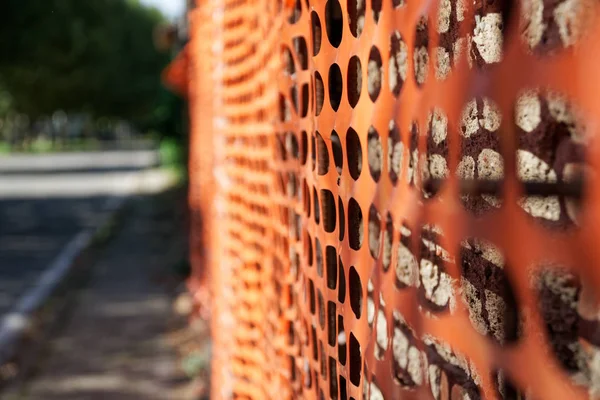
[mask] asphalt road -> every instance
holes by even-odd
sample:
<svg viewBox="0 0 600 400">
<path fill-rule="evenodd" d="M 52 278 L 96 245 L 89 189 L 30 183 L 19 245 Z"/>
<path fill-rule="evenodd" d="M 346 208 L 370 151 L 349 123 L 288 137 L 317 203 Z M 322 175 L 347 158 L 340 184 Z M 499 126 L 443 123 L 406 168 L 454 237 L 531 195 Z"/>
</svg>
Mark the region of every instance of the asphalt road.
<svg viewBox="0 0 600 400">
<path fill-rule="evenodd" d="M 110 198 L 129 194 L 135 190 L 142 174 L 158 162 L 158 155 L 152 151 L 115 151 L 99 153 L 77 153 L 45 155 L 24 155 L 0 157 L 0 315 L 4 314 L 14 303 L 19 296 L 27 290 L 73 237 L 87 227 L 96 226 L 108 210 Z"/>
</svg>

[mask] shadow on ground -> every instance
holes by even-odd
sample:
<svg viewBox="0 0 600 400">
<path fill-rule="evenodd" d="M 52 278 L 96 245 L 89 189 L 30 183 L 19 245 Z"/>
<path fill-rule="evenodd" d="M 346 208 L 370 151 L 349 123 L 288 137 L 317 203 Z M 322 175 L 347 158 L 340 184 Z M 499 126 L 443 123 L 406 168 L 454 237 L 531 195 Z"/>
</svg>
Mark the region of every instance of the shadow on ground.
<svg viewBox="0 0 600 400">
<path fill-rule="evenodd" d="M 207 382 L 191 381 L 184 371 L 185 357 L 193 350 L 208 353 L 210 346 L 207 329 L 203 324 L 188 329 L 185 295 L 182 295 L 187 253 L 186 210 L 186 192 L 182 187 L 151 196 L 140 196 L 130 201 L 125 211 L 121 227 L 90 266 L 90 274 L 87 285 L 75 296 L 72 310 L 36 361 L 34 373 L 10 391 L 11 399 L 69 400 L 74 399 L 149 399 L 200 399 L 208 386 Z M 208 356 L 193 374 L 208 370 Z"/>
</svg>

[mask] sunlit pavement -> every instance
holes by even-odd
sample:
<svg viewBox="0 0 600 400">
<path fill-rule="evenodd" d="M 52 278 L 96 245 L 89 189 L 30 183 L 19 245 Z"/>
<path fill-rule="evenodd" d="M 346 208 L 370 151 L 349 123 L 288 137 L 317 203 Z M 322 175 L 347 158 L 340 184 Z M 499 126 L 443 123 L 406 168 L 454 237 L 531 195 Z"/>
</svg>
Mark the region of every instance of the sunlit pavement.
<svg viewBox="0 0 600 400">
<path fill-rule="evenodd" d="M 121 196 L 127 196 L 141 189 L 151 190 L 153 185 L 161 185 L 160 177 L 153 168 L 159 162 L 156 151 L 114 151 L 108 152 L 55 154 L 45 155 L 21 155 L 0 157 L 0 316 L 4 314 L 40 275 L 71 239 L 84 229 L 95 226 L 103 220 L 110 208 L 111 199 Z"/>
</svg>

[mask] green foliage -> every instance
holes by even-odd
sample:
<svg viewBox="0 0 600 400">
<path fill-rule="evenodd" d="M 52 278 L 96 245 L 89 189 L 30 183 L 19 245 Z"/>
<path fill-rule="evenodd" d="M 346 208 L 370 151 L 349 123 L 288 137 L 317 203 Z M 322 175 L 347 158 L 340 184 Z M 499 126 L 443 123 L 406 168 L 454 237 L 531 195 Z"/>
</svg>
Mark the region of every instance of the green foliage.
<svg viewBox="0 0 600 400">
<path fill-rule="evenodd" d="M 181 140 L 170 137 L 162 139 L 159 146 L 159 151 L 162 168 L 169 170 L 175 177 L 178 182 L 184 183 L 187 178 L 186 149 Z"/>
<path fill-rule="evenodd" d="M 161 92 L 160 73 L 169 61 L 169 55 L 156 52 L 153 42 L 153 31 L 155 26 L 162 21 L 162 15 L 154 9 L 145 7 L 133 0 L 2 0 L 2 11 L 0 15 L 0 91 L 6 90 L 10 95 L 11 105 L 19 112 L 35 117 L 50 114 L 59 108 L 69 112 L 88 112 L 97 117 L 102 116 L 131 119 L 135 121 L 153 121 L 160 99 Z"/>
<path fill-rule="evenodd" d="M 168 166 L 175 165 L 184 162 L 184 158 L 183 149 L 179 140 L 169 138 L 161 140 L 159 150 L 162 166 Z"/>
</svg>

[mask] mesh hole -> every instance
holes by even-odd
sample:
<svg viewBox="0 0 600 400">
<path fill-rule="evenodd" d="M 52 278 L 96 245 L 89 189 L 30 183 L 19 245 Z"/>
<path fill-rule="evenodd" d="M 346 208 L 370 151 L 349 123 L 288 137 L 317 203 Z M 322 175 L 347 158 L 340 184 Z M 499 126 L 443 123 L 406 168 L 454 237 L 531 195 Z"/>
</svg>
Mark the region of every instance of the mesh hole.
<svg viewBox="0 0 600 400">
<path fill-rule="evenodd" d="M 310 204 L 311 204 L 310 199 L 310 195 L 309 188 L 305 180 L 303 182 L 303 196 L 304 210 L 306 214 L 306 216 L 310 218 L 311 213 L 311 209 Z"/>
<path fill-rule="evenodd" d="M 381 235 L 381 223 L 379 213 L 374 205 L 372 204 L 369 210 L 369 249 L 372 257 L 376 260 L 379 256 L 380 243 Z"/>
<path fill-rule="evenodd" d="M 538 308 L 543 321 L 543 326 L 548 336 L 548 341 L 554 357 L 564 371 L 572 375 L 585 373 L 586 366 L 582 365 L 584 350 L 579 340 L 579 336 L 590 337 L 588 334 L 580 334 L 584 319 L 579 314 L 577 309 L 580 304 L 581 286 L 581 280 L 565 268 L 557 266 L 544 267 L 536 274 L 535 287 L 538 297 Z M 597 333 L 597 323 L 596 328 L 588 330 Z"/>
<path fill-rule="evenodd" d="M 294 47 L 301 69 L 305 70 L 308 69 L 308 51 L 306 41 L 304 37 L 296 37 L 292 39 Z"/>
<path fill-rule="evenodd" d="M 309 234 L 305 231 L 305 249 L 307 257 L 307 262 L 309 266 L 313 266 L 313 254 L 312 243 L 312 239 Z"/>
<path fill-rule="evenodd" d="M 392 255 L 393 235 L 394 228 L 393 223 L 393 219 L 392 215 L 388 212 L 386 218 L 386 224 L 383 236 L 383 250 L 382 267 L 384 272 L 387 272 L 390 266 L 391 262 Z"/>
<path fill-rule="evenodd" d="M 371 6 L 374 19 L 376 23 L 379 21 L 380 14 L 382 9 L 382 0 L 371 0 Z"/>
<path fill-rule="evenodd" d="M 310 310 L 313 315 L 314 315 L 316 311 L 315 296 L 315 289 L 313 281 L 309 278 L 309 300 Z"/>
<path fill-rule="evenodd" d="M 398 31 L 394 31 L 391 36 L 390 41 L 389 75 L 389 90 L 397 97 L 400 93 L 403 84 L 406 79 L 408 67 L 408 48 Z"/>
<path fill-rule="evenodd" d="M 338 197 L 338 205 L 339 223 L 338 227 L 339 237 L 339 242 L 343 241 L 345 234 L 345 216 L 343 203 L 340 197 Z"/>
<path fill-rule="evenodd" d="M 348 66 L 347 78 L 348 80 L 347 84 L 348 90 L 348 100 L 351 107 L 354 108 L 358 102 L 360 98 L 362 86 L 362 68 L 360 60 L 356 55 L 350 58 Z"/>
<path fill-rule="evenodd" d="M 395 186 L 401 174 L 404 149 L 403 143 L 401 142 L 400 133 L 397 126 L 393 120 L 391 120 L 389 125 L 388 142 L 388 174 L 391 181 Z"/>
<path fill-rule="evenodd" d="M 317 164 L 318 166 L 317 170 L 319 175 L 323 175 L 327 174 L 329 167 L 329 153 L 327 147 L 323 138 L 317 130 L 316 135 L 317 156 L 318 160 Z"/>
<path fill-rule="evenodd" d="M 394 270 L 395 270 L 395 285 L 397 289 L 403 289 L 416 283 L 418 271 L 418 266 L 416 258 L 411 249 L 412 230 L 407 225 L 403 223 L 400 232 L 400 238 L 396 254 Z"/>
<path fill-rule="evenodd" d="M 325 321 L 326 323 L 325 310 L 324 301 L 322 293 L 320 289 L 317 289 L 317 302 L 318 314 L 319 322 L 321 329 L 325 329 Z"/>
<path fill-rule="evenodd" d="M 338 258 L 338 269 L 339 271 L 338 276 L 339 280 L 338 295 L 338 300 L 340 303 L 344 303 L 346 298 L 346 287 L 345 270 L 341 258 Z"/>
<path fill-rule="evenodd" d="M 318 116 L 321 112 L 323 107 L 324 101 L 325 91 L 323 81 L 321 76 L 317 70 L 315 73 L 315 115 Z"/>
<path fill-rule="evenodd" d="M 313 188 L 313 208 L 314 220 L 316 224 L 320 224 L 320 214 L 319 199 L 315 188 Z"/>
<path fill-rule="evenodd" d="M 306 164 L 308 151 L 308 136 L 306 131 L 302 131 L 301 134 L 301 154 L 300 156 L 301 164 L 304 165 Z"/>
<path fill-rule="evenodd" d="M 415 80 L 418 86 L 422 86 L 427 80 L 429 60 L 429 46 L 428 23 L 426 17 L 421 17 L 416 27 L 415 46 L 413 55 L 414 75 Z"/>
<path fill-rule="evenodd" d="M 348 396 L 347 395 L 347 382 L 345 378 L 341 375 L 339 377 L 340 398 L 340 400 L 347 400 Z"/>
<path fill-rule="evenodd" d="M 292 132 L 288 132 L 286 135 L 286 149 L 287 153 L 291 155 L 294 159 L 299 159 L 299 148 L 298 141 L 296 135 Z"/>
<path fill-rule="evenodd" d="M 313 134 L 311 137 L 311 168 L 314 172 L 316 165 L 316 160 L 317 156 L 316 151 L 316 146 L 315 137 Z"/>
<path fill-rule="evenodd" d="M 294 109 L 295 113 L 299 115 L 299 110 L 298 106 L 300 101 L 299 97 L 299 93 L 297 89 L 297 86 L 295 84 L 291 87 L 290 92 L 290 97 L 292 101 L 292 105 Z"/>
<path fill-rule="evenodd" d="M 288 48 L 284 46 L 283 55 L 285 70 L 286 73 L 291 76 L 295 74 L 295 65 L 293 57 L 291 52 Z"/>
<path fill-rule="evenodd" d="M 360 385 L 361 378 L 362 360 L 360 344 L 352 332 L 350 334 L 349 349 L 349 359 L 350 381 L 354 386 L 359 387 Z"/>
<path fill-rule="evenodd" d="M 354 266 L 351 266 L 349 272 L 349 295 L 351 308 L 357 319 L 360 319 L 362 311 L 363 294 L 362 290 L 362 286 L 360 276 Z"/>
<path fill-rule="evenodd" d="M 317 362 L 319 358 L 318 356 L 318 352 L 317 337 L 316 328 L 313 324 L 313 326 L 311 326 L 311 339 L 313 360 Z"/>
<path fill-rule="evenodd" d="M 368 131 L 368 159 L 369 169 L 372 177 L 377 183 L 379 180 L 381 175 L 381 171 L 383 162 L 383 154 L 381 141 L 378 133 L 372 125 Z"/>
<path fill-rule="evenodd" d="M 338 272 L 338 268 L 337 261 L 338 257 L 336 248 L 332 246 L 326 246 L 326 258 L 327 280 L 327 287 L 330 289 L 335 290 L 337 285 Z"/>
<path fill-rule="evenodd" d="M 340 138 L 334 129 L 331 134 L 331 139 L 332 149 L 334 161 L 338 175 L 342 175 L 343 165 L 343 152 Z"/>
<path fill-rule="evenodd" d="M 319 277 L 323 277 L 323 255 L 322 248 L 320 242 L 318 238 L 315 238 L 315 246 L 316 266 L 317 272 L 319 276 Z"/>
<path fill-rule="evenodd" d="M 382 61 L 380 53 L 377 47 L 373 46 L 370 51 L 368 67 L 367 73 L 368 73 L 367 81 L 368 91 L 370 97 L 373 102 L 377 99 L 381 90 L 382 70 Z"/>
<path fill-rule="evenodd" d="M 350 247 L 354 250 L 358 250 L 362 247 L 364 232 L 362 211 L 359 204 L 352 198 L 350 198 L 348 206 L 348 214 L 349 236 L 349 243 Z"/>
<path fill-rule="evenodd" d="M 339 65 L 334 63 L 331 66 L 329 70 L 328 81 L 328 89 L 330 104 L 334 111 L 338 110 L 341 101 L 343 90 L 343 83 L 341 71 Z"/>
<path fill-rule="evenodd" d="M 337 340 L 336 333 L 337 332 L 336 327 L 336 320 L 337 316 L 335 303 L 332 301 L 328 301 L 327 308 L 327 314 L 328 328 L 327 326 L 328 334 L 328 344 L 333 347 L 335 346 Z"/>
<path fill-rule="evenodd" d="M 351 177 L 355 180 L 358 180 L 360 176 L 362 168 L 362 150 L 360 141 L 359 137 L 357 133 L 353 128 L 349 128 L 346 135 L 346 149 L 348 166 Z"/>
<path fill-rule="evenodd" d="M 346 343 L 347 341 L 346 334 L 344 329 L 343 316 L 338 314 L 338 333 L 337 337 L 338 349 L 338 359 L 341 365 L 345 366 L 347 357 L 347 347 Z"/>
<path fill-rule="evenodd" d="M 478 332 L 489 337 L 498 343 L 514 343 L 517 339 L 519 319 L 517 305 L 509 278 L 504 271 L 508 267 L 504 266 L 504 256 L 498 248 L 489 242 L 474 238 L 468 238 L 461 243 L 461 253 L 460 251 L 463 300 L 467 306 L 471 323 Z"/>
<path fill-rule="evenodd" d="M 322 379 L 325 380 L 327 379 L 327 356 L 326 354 L 324 345 L 322 340 L 319 340 L 320 356 L 320 370 Z M 323 394 L 321 390 L 320 394 L 323 399 Z"/>
<path fill-rule="evenodd" d="M 309 100 L 309 85 L 306 83 L 302 85 L 302 90 L 301 101 L 300 105 L 301 107 L 299 111 L 299 116 L 303 118 L 308 114 Z"/>
<path fill-rule="evenodd" d="M 289 121 L 291 118 L 291 112 L 290 108 L 289 103 L 283 94 L 280 94 L 279 108 L 280 114 L 280 121 L 283 122 Z"/>
<path fill-rule="evenodd" d="M 290 15 L 288 18 L 289 23 L 292 24 L 296 23 L 300 18 L 301 17 L 302 7 L 301 0 L 296 0 L 294 6 Z"/>
<path fill-rule="evenodd" d="M 340 44 L 342 39 L 343 27 L 343 21 L 342 10 L 338 0 L 328 0 L 325 9 L 325 21 L 327 34 L 329 41 L 333 47 L 337 48 Z"/>
<path fill-rule="evenodd" d="M 349 22 L 350 30 L 353 36 L 359 38 L 364 28 L 365 16 L 365 4 L 366 0 L 348 0 L 347 7 L 348 5 Z"/>
<path fill-rule="evenodd" d="M 323 218 L 323 227 L 326 232 L 334 232 L 336 225 L 336 209 L 335 200 L 333 195 L 330 191 L 326 189 L 322 189 L 320 193 L 321 195 L 321 202 Z"/>
<path fill-rule="evenodd" d="M 329 357 L 329 387 L 330 399 L 334 400 L 338 400 L 337 372 L 336 367 L 337 362 L 334 357 Z"/>
<path fill-rule="evenodd" d="M 311 14 L 312 39 L 313 49 L 313 56 L 317 56 L 319 52 L 321 47 L 322 33 L 322 29 L 320 21 L 318 14 L 314 11 L 312 11 Z"/>
<path fill-rule="evenodd" d="M 422 367 L 421 355 L 419 350 L 417 341 L 411 329 L 406 323 L 399 312 L 393 311 L 393 326 L 392 339 L 393 359 L 392 364 L 395 381 L 399 383 L 401 386 L 411 388 L 421 384 L 422 377 L 419 371 Z M 437 384 L 435 377 L 430 374 L 430 378 L 434 381 L 432 384 Z M 439 399 L 439 396 L 434 397 Z"/>
</svg>

